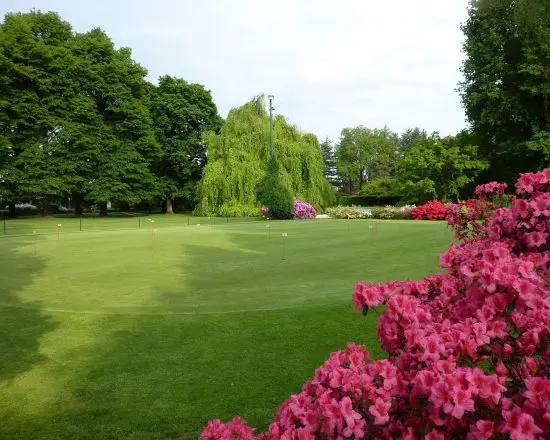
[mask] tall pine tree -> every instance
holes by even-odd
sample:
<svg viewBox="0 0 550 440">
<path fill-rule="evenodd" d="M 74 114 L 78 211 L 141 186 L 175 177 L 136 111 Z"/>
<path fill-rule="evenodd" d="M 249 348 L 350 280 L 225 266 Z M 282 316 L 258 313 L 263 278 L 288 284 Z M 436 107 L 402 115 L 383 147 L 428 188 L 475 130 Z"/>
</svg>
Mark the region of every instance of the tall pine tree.
<svg viewBox="0 0 550 440">
<path fill-rule="evenodd" d="M 340 183 L 337 172 L 335 156 L 334 147 L 332 143 L 328 137 L 320 144 L 321 153 L 322 153 L 324 164 L 324 175 L 328 182 L 332 184 L 334 187 L 338 187 Z"/>
</svg>

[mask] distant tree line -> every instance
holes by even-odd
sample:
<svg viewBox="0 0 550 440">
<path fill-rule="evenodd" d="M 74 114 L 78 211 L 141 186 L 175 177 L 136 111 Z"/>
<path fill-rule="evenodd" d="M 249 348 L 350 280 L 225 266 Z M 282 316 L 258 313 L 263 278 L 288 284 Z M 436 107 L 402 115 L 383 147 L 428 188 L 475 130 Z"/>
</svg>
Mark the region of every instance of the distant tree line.
<svg viewBox="0 0 550 440">
<path fill-rule="evenodd" d="M 201 85 L 188 83 L 182 79 L 162 76 L 157 87 L 145 80 L 147 71 L 132 59 L 129 48 L 116 49 L 108 36 L 100 28 L 78 34 L 56 14 L 32 11 L 28 13 L 7 14 L 0 26 L 0 202 L 8 204 L 13 215 L 16 202 L 31 201 L 40 205 L 44 214 L 48 214 L 52 205 L 69 202 L 78 214 L 85 205 L 98 204 L 102 214 L 106 214 L 107 201 L 121 205 L 144 203 L 163 204 L 166 211 L 171 212 L 174 199 L 192 208 L 196 202 L 196 188 L 206 161 L 206 148 L 201 136 L 204 130 L 219 131 L 222 122 L 210 93 Z"/>
<path fill-rule="evenodd" d="M 259 202 L 255 187 L 268 168 L 267 114 L 260 98 L 232 111 L 225 126 L 207 88 L 165 75 L 154 85 L 145 80 L 147 71 L 132 59 L 130 48 L 117 48 L 100 28 L 79 34 L 55 13 L 30 12 L 5 15 L 0 27 L 0 209 L 7 205 L 14 216 L 16 203 L 29 202 L 40 205 L 45 215 L 57 204 L 70 204 L 77 214 L 89 205 L 96 205 L 105 216 L 108 201 L 125 210 L 131 205 L 156 205 L 171 213 L 175 204 L 198 212 L 240 215 L 255 211 Z M 498 180 L 512 183 L 520 172 L 534 171 L 550 164 L 550 3 L 537 0 L 471 0 L 463 30 L 465 37 L 464 79 L 458 86 L 470 127 L 450 137 L 412 127 L 399 135 L 388 128 L 345 127 L 336 143 L 326 138 L 320 145 L 314 135 L 302 133 L 280 117 L 274 120 L 277 169 L 286 190 L 323 208 L 332 200 L 327 180 L 338 193 L 417 203 L 431 199 L 452 200 L 469 197 L 473 186 L 479 181 Z"/>
<path fill-rule="evenodd" d="M 461 26 L 466 38 L 464 46 L 466 57 L 462 69 L 464 80 L 458 85 L 470 127 L 453 136 L 441 137 L 436 133 L 429 134 L 419 128 L 412 128 L 399 135 L 386 128 L 372 129 L 361 126 L 343 129 L 339 140 L 333 144 L 328 138 L 321 145 L 325 163 L 325 176 L 340 193 L 386 198 L 394 198 L 403 202 L 423 202 L 430 199 L 452 200 L 470 196 L 473 183 L 497 179 L 512 184 L 521 172 L 533 171 L 550 166 L 550 42 L 550 3 L 537 0 L 471 0 L 468 12 L 468 20 Z"/>
<path fill-rule="evenodd" d="M 382 129 L 369 129 L 362 126 L 343 129 L 338 143 L 334 146 L 327 138 L 321 146 L 325 162 L 325 176 L 342 195 L 363 195 L 375 199 L 400 201 L 404 203 L 419 203 L 434 199 L 447 200 L 457 200 L 469 192 L 469 187 L 488 166 L 488 162 L 479 156 L 478 149 L 468 132 L 464 131 L 454 136 L 440 137 L 438 133 L 429 134 L 419 128 L 408 129 L 400 135 L 391 131 L 387 126 Z"/>
</svg>

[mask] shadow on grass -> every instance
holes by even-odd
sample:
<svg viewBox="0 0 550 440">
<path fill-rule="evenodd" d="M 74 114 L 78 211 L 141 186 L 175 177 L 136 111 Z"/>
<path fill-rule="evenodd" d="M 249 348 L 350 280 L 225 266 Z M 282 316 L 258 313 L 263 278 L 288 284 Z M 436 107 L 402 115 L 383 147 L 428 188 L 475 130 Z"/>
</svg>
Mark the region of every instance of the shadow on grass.
<svg viewBox="0 0 550 440">
<path fill-rule="evenodd" d="M 29 438 L 39 432 L 42 439 L 196 439 L 209 419 L 220 418 L 225 421 L 240 414 L 252 425 L 264 430 L 272 419 L 276 410 L 291 394 L 299 391 L 304 382 L 313 376 L 315 369 L 334 351 L 353 341 L 366 343 L 374 355 L 381 356 L 375 336 L 376 320 L 372 317 L 363 318 L 351 308 L 349 286 L 342 284 L 342 301 L 335 301 L 329 306 L 314 303 L 296 304 L 295 308 L 256 312 L 222 313 L 230 308 L 239 287 L 252 286 L 260 296 L 274 294 L 267 285 L 260 284 L 271 262 L 264 259 L 260 270 L 253 262 L 265 253 L 267 236 L 263 233 L 248 235 L 228 233 L 230 248 L 221 248 L 209 245 L 186 245 L 182 252 L 181 275 L 182 295 L 195 294 L 202 303 L 202 311 L 222 311 L 213 314 L 103 315 L 85 314 L 65 317 L 72 332 L 66 338 L 88 337 L 59 368 L 58 374 L 69 378 L 58 398 L 63 404 L 48 409 L 42 416 L 18 421 L 4 428 L 13 438 Z M 156 296 L 164 303 L 166 311 L 182 311 L 176 292 L 160 292 Z M 227 287 L 227 296 L 218 295 L 218 299 L 207 297 L 216 284 Z M 284 264 L 291 268 L 297 261 L 290 257 Z M 225 272 L 212 274 L 226 265 Z M 32 315 L 24 318 L 31 322 Z"/>
<path fill-rule="evenodd" d="M 253 239 L 237 234 L 229 234 L 234 249 L 217 248 L 207 245 L 186 245 L 181 270 L 185 291 L 179 295 L 194 294 L 202 306 L 198 315 L 114 316 L 103 333 L 104 342 L 98 345 L 94 361 L 89 364 L 87 374 L 75 381 L 79 386 L 75 394 L 82 406 L 82 411 L 57 420 L 73 426 L 85 425 L 88 438 L 138 438 L 173 439 L 196 438 L 209 419 L 219 418 L 226 420 L 240 414 L 253 426 L 266 429 L 276 410 L 291 394 L 299 391 L 304 382 L 312 377 L 316 368 L 334 351 L 345 346 L 348 341 L 367 342 L 374 355 L 383 356 L 374 337 L 376 321 L 372 316 L 366 319 L 353 311 L 346 286 L 342 286 L 346 299 L 330 305 L 300 304 L 294 308 L 254 312 L 235 312 L 231 296 L 252 279 L 260 281 L 264 275 L 255 273 L 253 261 L 264 248 L 264 233 Z M 166 309 L 175 312 L 185 312 L 178 303 L 177 292 L 159 292 L 157 297 L 165 302 Z M 208 297 L 217 282 L 218 289 L 227 286 L 227 295 L 217 293 L 213 299 Z M 257 295 L 270 295 L 269 289 L 256 284 Z M 211 275 L 223 265 L 227 266 L 224 272 Z M 84 438 L 82 432 L 72 432 L 75 437 Z M 240 266 L 241 270 L 238 274 L 234 269 Z"/>
<path fill-rule="evenodd" d="M 43 271 L 45 263 L 44 258 L 35 255 L 27 250 L 32 244 L 32 237 L 23 237 L 13 238 L 0 238 L 0 351 L 1 355 L 0 370 L 0 380 L 9 380 L 31 369 L 34 365 L 45 361 L 47 357 L 40 353 L 40 338 L 46 333 L 55 329 L 56 325 L 50 318 L 41 313 L 41 301 L 22 302 L 17 294 L 25 286 L 32 283 L 34 277 L 39 275 Z"/>
</svg>

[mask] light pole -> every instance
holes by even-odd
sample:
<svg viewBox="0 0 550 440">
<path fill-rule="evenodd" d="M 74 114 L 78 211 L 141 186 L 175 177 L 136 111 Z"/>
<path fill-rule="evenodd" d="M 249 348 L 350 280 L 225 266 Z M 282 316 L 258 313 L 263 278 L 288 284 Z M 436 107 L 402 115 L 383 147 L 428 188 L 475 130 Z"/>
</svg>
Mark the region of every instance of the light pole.
<svg viewBox="0 0 550 440">
<path fill-rule="evenodd" d="M 269 105 L 270 128 L 270 154 L 272 159 L 274 155 L 273 142 L 273 132 L 272 117 L 272 113 L 274 109 L 272 103 L 274 99 L 274 95 L 268 95 Z"/>
</svg>

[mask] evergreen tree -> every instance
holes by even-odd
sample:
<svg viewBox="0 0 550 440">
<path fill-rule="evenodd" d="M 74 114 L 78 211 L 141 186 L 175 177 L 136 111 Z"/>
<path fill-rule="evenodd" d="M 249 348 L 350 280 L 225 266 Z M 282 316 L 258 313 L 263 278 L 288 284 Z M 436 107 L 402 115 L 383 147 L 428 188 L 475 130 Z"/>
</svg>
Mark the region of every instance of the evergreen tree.
<svg viewBox="0 0 550 440">
<path fill-rule="evenodd" d="M 340 183 L 338 177 L 335 157 L 334 148 L 332 143 L 328 137 L 320 144 L 321 152 L 323 157 L 324 163 L 324 175 L 328 182 L 332 184 L 333 186 L 338 187 Z"/>
<path fill-rule="evenodd" d="M 413 145 L 420 141 L 425 139 L 428 135 L 426 131 L 419 128 L 418 126 L 414 128 L 408 128 L 400 135 L 398 145 L 399 153 L 402 157 Z"/>
</svg>

